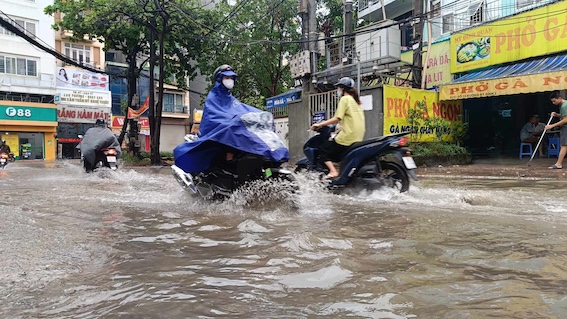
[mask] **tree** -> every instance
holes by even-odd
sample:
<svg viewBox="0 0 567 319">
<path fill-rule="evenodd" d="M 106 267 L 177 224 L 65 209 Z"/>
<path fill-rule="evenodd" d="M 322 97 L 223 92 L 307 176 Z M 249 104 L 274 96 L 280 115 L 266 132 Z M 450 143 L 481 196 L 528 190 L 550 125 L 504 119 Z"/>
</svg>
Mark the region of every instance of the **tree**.
<svg viewBox="0 0 567 319">
<path fill-rule="evenodd" d="M 163 84 L 166 78 L 175 75 L 177 79 L 184 79 L 188 76 L 194 76 L 195 70 L 188 61 L 192 60 L 198 54 L 203 38 L 195 24 L 203 24 L 199 14 L 204 12 L 197 1 L 171 0 L 55 0 L 54 4 L 44 9 L 47 14 L 63 13 L 62 19 L 54 24 L 54 29 L 72 31 L 71 40 L 80 41 L 86 37 L 106 43 L 105 50 L 112 49 L 120 51 L 126 55 L 129 64 L 128 73 L 129 84 L 128 105 L 132 106 L 132 99 L 135 92 L 135 82 L 145 64 L 136 64 L 141 55 L 149 54 L 150 78 L 150 108 L 151 162 L 155 165 L 160 164 L 159 146 L 163 100 Z M 154 100 L 154 77 L 156 64 L 159 66 L 159 94 L 157 104 Z M 186 86 L 185 81 L 179 81 L 179 86 Z M 160 49 L 156 57 L 156 48 Z"/>
<path fill-rule="evenodd" d="M 239 0 L 231 6 L 225 1 L 217 5 L 217 10 L 213 11 L 210 18 L 215 22 L 213 27 L 207 30 L 207 39 L 203 53 L 197 60 L 201 73 L 211 75 L 218 66 L 224 64 L 229 64 L 235 69 L 239 76 L 233 92 L 242 102 L 259 107 L 265 104 L 264 98 L 273 96 L 293 88 L 294 84 L 286 61 L 289 56 L 296 53 L 298 49 L 298 44 L 281 43 L 300 39 L 300 25 L 297 16 L 297 0 Z"/>
</svg>

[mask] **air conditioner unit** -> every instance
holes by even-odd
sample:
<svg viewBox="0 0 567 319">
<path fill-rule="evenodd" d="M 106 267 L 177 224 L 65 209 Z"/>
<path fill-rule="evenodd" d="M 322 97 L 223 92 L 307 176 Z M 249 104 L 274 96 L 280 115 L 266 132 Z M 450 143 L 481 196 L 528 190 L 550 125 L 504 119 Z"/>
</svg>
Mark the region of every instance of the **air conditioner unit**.
<svg viewBox="0 0 567 319">
<path fill-rule="evenodd" d="M 356 47 L 356 51 L 360 53 L 360 62 L 378 60 L 399 60 L 401 52 L 401 32 L 398 25 L 393 25 L 397 22 L 390 20 L 384 20 L 379 23 L 373 24 L 357 30 L 355 39 Z M 392 25 L 382 29 L 379 27 L 388 25 Z"/>
</svg>

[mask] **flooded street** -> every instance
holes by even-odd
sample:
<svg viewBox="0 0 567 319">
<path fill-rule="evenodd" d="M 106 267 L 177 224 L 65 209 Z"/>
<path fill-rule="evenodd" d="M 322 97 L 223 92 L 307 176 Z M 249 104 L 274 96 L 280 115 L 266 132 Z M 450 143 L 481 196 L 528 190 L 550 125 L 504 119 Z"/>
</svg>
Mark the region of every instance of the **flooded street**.
<svg viewBox="0 0 567 319">
<path fill-rule="evenodd" d="M 298 210 L 276 200 L 249 203 L 241 196 L 219 204 L 196 202 L 174 181 L 169 168 L 123 168 L 113 173 L 85 175 L 76 163 L 58 162 L 42 166 L 13 163 L 0 173 L 0 318 L 394 318 L 567 318 L 567 219 L 566 182 L 546 180 L 531 181 L 438 179 L 426 177 L 411 186 L 409 193 L 401 194 L 388 190 L 354 196 L 339 196 L 323 192 L 305 177 L 300 177 L 302 191 Z"/>
</svg>

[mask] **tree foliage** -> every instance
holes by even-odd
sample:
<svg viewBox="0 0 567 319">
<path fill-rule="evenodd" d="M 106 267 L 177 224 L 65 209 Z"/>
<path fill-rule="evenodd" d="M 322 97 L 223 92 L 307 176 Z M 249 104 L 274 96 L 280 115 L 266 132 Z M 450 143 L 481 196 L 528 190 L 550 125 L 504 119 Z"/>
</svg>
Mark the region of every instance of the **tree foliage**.
<svg viewBox="0 0 567 319">
<path fill-rule="evenodd" d="M 285 61 L 291 55 L 296 53 L 299 45 L 280 43 L 300 39 L 300 22 L 297 17 L 297 0 L 240 0 L 230 4 L 226 0 L 217 4 L 216 10 L 211 11 L 211 18 L 214 19 L 213 27 L 207 30 L 207 39 L 203 53 L 197 58 L 198 64 L 202 74 L 210 76 L 219 65 L 228 64 L 234 67 L 239 76 L 232 94 L 244 102 L 260 108 L 264 103 L 264 98 L 276 95 L 294 87 L 289 68 Z"/>
</svg>

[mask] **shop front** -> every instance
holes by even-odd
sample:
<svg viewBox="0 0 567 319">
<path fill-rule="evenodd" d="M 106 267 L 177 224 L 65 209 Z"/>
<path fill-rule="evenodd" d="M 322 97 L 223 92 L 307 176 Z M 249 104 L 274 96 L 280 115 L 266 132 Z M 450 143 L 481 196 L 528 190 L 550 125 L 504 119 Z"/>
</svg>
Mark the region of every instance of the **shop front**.
<svg viewBox="0 0 567 319">
<path fill-rule="evenodd" d="M 2 140 L 6 141 L 17 160 L 28 160 L 39 159 L 49 161 L 55 160 L 56 152 L 56 145 L 55 136 L 57 128 L 57 108 L 55 104 L 4 101 L 0 101 L 0 133 Z"/>
<path fill-rule="evenodd" d="M 439 93 L 441 101 L 462 101 L 465 121 L 469 123 L 469 137 L 466 144 L 473 154 L 490 156 L 494 155 L 517 156 L 520 142 L 519 137 L 521 128 L 528 120 L 531 115 L 539 115 L 542 122 L 547 122 L 550 111 L 557 111 L 557 107 L 551 105 L 549 97 L 551 92 L 557 90 L 562 91 L 567 89 L 567 40 L 567 2 L 560 2 L 470 29 L 461 31 L 451 35 L 451 70 L 456 79 L 451 83 L 440 86 Z"/>
<path fill-rule="evenodd" d="M 57 68 L 57 93 L 55 96 L 55 104 L 57 104 L 57 119 L 59 123 L 57 134 L 57 157 L 67 159 L 77 159 L 81 157 L 77 146 L 81 141 L 78 135 L 84 135 L 89 128 L 93 127 L 97 119 L 103 118 L 110 125 L 111 103 L 111 95 L 108 84 L 108 76 L 104 74 L 98 74 L 83 70 L 74 69 L 68 67 L 64 68 Z"/>
</svg>

